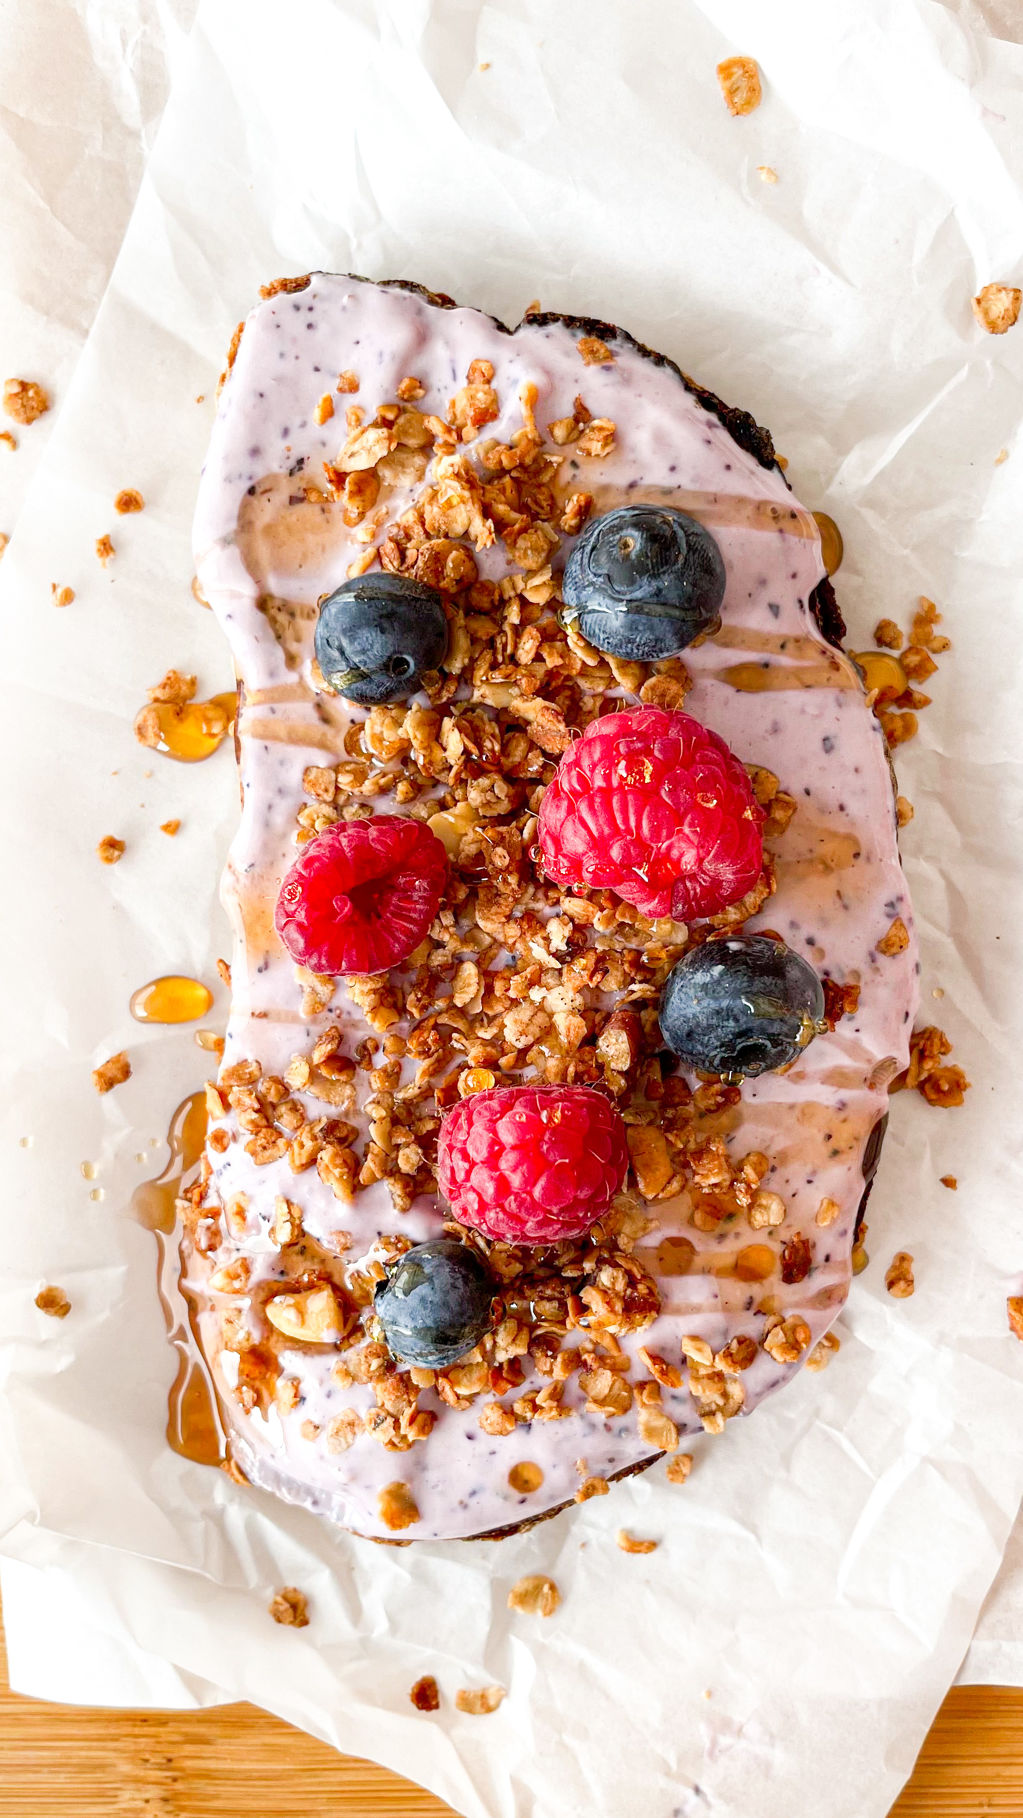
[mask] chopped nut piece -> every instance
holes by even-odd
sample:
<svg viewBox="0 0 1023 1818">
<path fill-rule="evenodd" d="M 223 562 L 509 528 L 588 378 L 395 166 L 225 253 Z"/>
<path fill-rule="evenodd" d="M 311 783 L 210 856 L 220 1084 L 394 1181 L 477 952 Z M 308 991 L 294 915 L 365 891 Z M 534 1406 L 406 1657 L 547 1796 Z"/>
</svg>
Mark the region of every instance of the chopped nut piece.
<svg viewBox="0 0 1023 1818">
<path fill-rule="evenodd" d="M 667 1480 L 675 1484 L 681 1484 L 687 1481 L 691 1473 L 693 1462 L 693 1455 L 686 1453 L 681 1453 L 670 1459 L 667 1465 L 666 1474 Z"/>
<path fill-rule="evenodd" d="M 170 669 L 158 683 L 146 691 L 150 702 L 183 705 L 192 700 L 197 691 L 197 677 Z"/>
<path fill-rule="evenodd" d="M 402 379 L 397 387 L 397 396 L 404 402 L 416 402 L 425 396 L 426 388 L 417 377 L 410 375 Z"/>
<path fill-rule="evenodd" d="M 410 1691 L 410 1700 L 417 1710 L 425 1712 L 436 1711 L 440 1706 L 440 1696 L 437 1681 L 433 1676 L 428 1675 L 422 1677 L 415 1682 Z"/>
<path fill-rule="evenodd" d="M 160 831 L 169 837 L 175 837 L 179 831 L 182 824 L 180 818 L 174 818 L 160 824 Z"/>
<path fill-rule="evenodd" d="M 940 1177 L 940 1182 L 946 1189 L 953 1190 L 957 1190 L 958 1184 L 957 1178 L 952 1175 L 944 1175 Z"/>
<path fill-rule="evenodd" d="M 972 299 L 972 306 L 976 319 L 988 333 L 1001 335 L 1014 325 L 1019 315 L 1023 292 L 1019 288 L 1000 283 L 989 283 Z"/>
<path fill-rule="evenodd" d="M 283 1626 L 308 1627 L 307 1599 L 304 1593 L 292 1586 L 288 1586 L 277 1592 L 268 1608 L 275 1622 Z"/>
<path fill-rule="evenodd" d="M 906 1298 L 913 1294 L 915 1286 L 912 1264 L 914 1259 L 911 1254 L 901 1251 L 895 1255 L 886 1273 L 885 1280 L 886 1290 L 895 1297 Z"/>
<path fill-rule="evenodd" d="M 315 412 L 315 417 L 317 424 L 322 426 L 334 416 L 334 406 L 332 397 L 329 393 L 325 393 L 319 398 Z"/>
<path fill-rule="evenodd" d="M 115 553 L 115 548 L 109 534 L 104 534 L 95 541 L 95 552 L 101 563 L 105 566 Z"/>
<path fill-rule="evenodd" d="M 455 1697 L 455 1706 L 461 1712 L 468 1714 L 491 1714 L 497 1710 L 506 1695 L 505 1690 L 499 1686 L 494 1685 L 476 1690 L 462 1688 L 457 1691 Z"/>
<path fill-rule="evenodd" d="M 874 642 L 879 648 L 897 651 L 902 649 L 904 642 L 904 634 L 896 623 L 889 618 L 882 618 L 875 627 L 873 634 Z"/>
<path fill-rule="evenodd" d="M 353 394 L 358 392 L 360 388 L 360 382 L 358 376 L 352 371 L 348 369 L 340 373 L 336 387 L 336 392 L 344 394 Z"/>
<path fill-rule="evenodd" d="M 887 956 L 893 956 L 905 951 L 909 945 L 909 934 L 904 921 L 901 917 L 895 917 L 886 933 L 876 944 L 876 951 Z"/>
<path fill-rule="evenodd" d="M 815 1216 L 815 1223 L 820 1227 L 827 1227 L 834 1223 L 840 1212 L 840 1207 L 837 1201 L 829 1197 L 823 1197 L 819 1203 Z"/>
<path fill-rule="evenodd" d="M 583 360 L 586 365 L 595 365 L 609 362 L 614 359 L 613 352 L 603 339 L 592 336 L 584 336 L 577 343 L 578 350 Z"/>
<path fill-rule="evenodd" d="M 530 1574 L 519 1579 L 509 1592 L 507 1602 L 508 1608 L 530 1614 L 536 1614 L 546 1618 L 554 1614 L 561 1602 L 560 1592 L 552 1579 L 542 1574 Z"/>
<path fill-rule="evenodd" d="M 126 1051 L 120 1051 L 92 1071 L 92 1079 L 97 1092 L 103 1095 L 130 1078 L 132 1069 Z"/>
<path fill-rule="evenodd" d="M 575 1494 L 574 1501 L 581 1504 L 595 1496 L 602 1496 L 609 1493 L 609 1484 L 605 1479 L 598 1476 L 587 1476 L 580 1485 Z"/>
<path fill-rule="evenodd" d="M 965 1092 L 970 1088 L 970 1082 L 961 1067 L 957 1066 L 937 1067 L 920 1083 L 919 1090 L 929 1104 L 947 1109 L 961 1105 L 964 1101 Z"/>
<path fill-rule="evenodd" d="M 308 1343 L 335 1344 L 343 1335 L 345 1328 L 344 1315 L 332 1287 L 326 1286 L 292 1293 L 279 1293 L 266 1302 L 265 1315 L 272 1325 L 286 1337 Z"/>
<path fill-rule="evenodd" d="M 840 1348 L 840 1342 L 834 1334 L 829 1332 L 822 1337 L 809 1353 L 806 1359 L 806 1368 L 816 1371 L 826 1368 L 831 1358 Z"/>
<path fill-rule="evenodd" d="M 419 1521 L 420 1513 L 409 1486 L 404 1482 L 397 1480 L 385 1486 L 377 1495 L 381 1518 L 390 1530 L 401 1530 Z"/>
<path fill-rule="evenodd" d="M 755 1194 L 747 1214 L 750 1226 L 756 1229 L 775 1227 L 783 1224 L 786 1213 L 785 1201 L 776 1193 L 759 1188 Z"/>
<path fill-rule="evenodd" d="M 796 1361 L 808 1347 L 811 1335 L 809 1327 L 802 1318 L 795 1316 L 774 1324 L 764 1337 L 764 1347 L 777 1362 L 784 1363 Z"/>
<path fill-rule="evenodd" d="M 114 501 L 115 510 L 122 515 L 137 513 L 144 509 L 144 500 L 142 495 L 137 489 L 123 489 L 117 495 Z"/>
<path fill-rule="evenodd" d="M 646 1554 L 655 1550 L 660 1543 L 652 1539 L 642 1539 L 634 1536 L 624 1529 L 618 1529 L 616 1536 L 616 1543 L 621 1550 L 630 1554 Z"/>
<path fill-rule="evenodd" d="M 679 1436 L 677 1427 L 661 1409 L 654 1407 L 642 1407 L 639 1412 L 637 1422 L 640 1438 L 656 1450 L 666 1453 L 674 1452 L 678 1446 Z"/>
<path fill-rule="evenodd" d="M 640 1194 L 647 1200 L 655 1199 L 666 1188 L 674 1173 L 674 1165 L 663 1131 L 656 1127 L 645 1125 L 630 1125 L 626 1131 L 630 1160 Z"/>
<path fill-rule="evenodd" d="M 736 56 L 720 62 L 717 67 L 718 81 L 729 112 L 734 116 L 744 116 L 755 110 L 762 100 L 762 90 L 758 65 L 754 59 L 743 56 Z"/>
<path fill-rule="evenodd" d="M 17 378 L 9 378 L 3 382 L 3 408 L 6 415 L 20 425 L 29 426 L 49 410 L 50 402 L 46 392 L 36 382 Z"/>
<path fill-rule="evenodd" d="M 38 1309 L 49 1316 L 61 1319 L 65 1318 L 71 1309 L 71 1302 L 63 1289 L 47 1284 L 35 1295 L 35 1304 Z"/>
<path fill-rule="evenodd" d="M 115 864 L 120 860 L 126 848 L 126 842 L 114 836 L 109 835 L 103 837 L 98 844 L 96 849 L 97 855 L 104 864 Z"/>
</svg>

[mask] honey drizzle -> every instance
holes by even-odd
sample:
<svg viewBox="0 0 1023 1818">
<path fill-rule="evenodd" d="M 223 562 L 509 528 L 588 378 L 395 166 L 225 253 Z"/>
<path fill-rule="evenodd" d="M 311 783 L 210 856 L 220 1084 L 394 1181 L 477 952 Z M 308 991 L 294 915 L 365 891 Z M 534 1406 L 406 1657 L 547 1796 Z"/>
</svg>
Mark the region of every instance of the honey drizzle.
<svg viewBox="0 0 1023 1818">
<path fill-rule="evenodd" d="M 177 1372 L 168 1397 L 167 1440 L 173 1451 L 195 1463 L 217 1466 L 225 1464 L 228 1454 L 224 1427 L 213 1382 L 198 1342 L 196 1327 L 199 1298 L 183 1281 L 176 1200 L 194 1180 L 204 1148 L 207 1122 L 204 1093 L 198 1092 L 185 1099 L 175 1110 L 167 1135 L 170 1156 L 160 1175 L 140 1185 L 132 1195 L 131 1209 L 140 1224 L 155 1234 L 158 1256 L 158 1291 L 168 1335 L 177 1356 Z"/>
<path fill-rule="evenodd" d="M 185 704 L 158 702 L 145 711 L 156 715 L 161 740 L 155 748 L 178 761 L 187 762 L 201 761 L 213 754 L 232 730 L 236 716 L 238 697 L 234 691 L 215 695 L 204 701 L 192 701 Z"/>
<path fill-rule="evenodd" d="M 843 561 L 844 547 L 841 533 L 833 518 L 829 514 L 815 511 L 812 515 L 820 535 L 822 559 L 828 576 L 835 574 Z"/>
<path fill-rule="evenodd" d="M 206 986 L 196 979 L 183 975 L 165 975 L 150 982 L 136 990 L 130 999 L 129 1008 L 133 1017 L 140 1022 L 169 1025 L 180 1024 L 201 1019 L 211 1007 L 213 1000 L 212 994 Z"/>
</svg>

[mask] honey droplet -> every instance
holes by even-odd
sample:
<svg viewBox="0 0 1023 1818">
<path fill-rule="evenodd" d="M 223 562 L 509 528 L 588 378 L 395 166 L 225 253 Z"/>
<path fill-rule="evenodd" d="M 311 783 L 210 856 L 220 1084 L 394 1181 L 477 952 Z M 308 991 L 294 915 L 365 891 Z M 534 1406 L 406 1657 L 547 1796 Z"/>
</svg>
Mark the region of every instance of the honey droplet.
<svg viewBox="0 0 1023 1818">
<path fill-rule="evenodd" d="M 80 1170 L 83 1177 L 87 1180 L 95 1180 L 99 1172 L 99 1165 L 95 1162 L 86 1160 L 80 1163 Z"/>
<path fill-rule="evenodd" d="M 844 553 L 843 539 L 836 523 L 828 514 L 821 512 L 813 512 L 813 517 L 819 531 L 821 542 L 822 558 L 828 576 L 833 575 L 841 565 Z"/>
<path fill-rule="evenodd" d="M 90 1190 L 88 1198 L 92 1201 L 97 1202 L 102 1201 L 105 1197 L 105 1190 L 99 1187 L 95 1187 Z"/>
<path fill-rule="evenodd" d="M 735 1274 L 739 1280 L 750 1282 L 767 1280 L 774 1272 L 778 1264 L 778 1256 L 768 1245 L 754 1244 L 741 1248 L 735 1258 Z"/>
<path fill-rule="evenodd" d="M 508 1473 L 508 1481 L 511 1488 L 520 1494 L 529 1494 L 539 1489 L 544 1480 L 544 1474 L 539 1466 L 529 1461 L 523 1461 L 513 1466 Z"/>
<path fill-rule="evenodd" d="M 205 701 L 194 701 L 183 704 L 160 702 L 146 710 L 147 715 L 155 714 L 160 740 L 154 747 L 180 762 L 197 762 L 211 756 L 233 729 L 237 708 L 237 693 L 233 691 L 216 695 Z"/>
<path fill-rule="evenodd" d="M 670 1235 L 661 1240 L 656 1249 L 656 1266 L 660 1274 L 670 1277 L 684 1275 L 692 1269 L 695 1257 L 695 1247 L 691 1241 L 678 1235 Z"/>
<path fill-rule="evenodd" d="M 26 1149 L 33 1146 L 34 1138 L 30 1135 L 26 1135 L 19 1138 L 19 1146 Z"/>
<path fill-rule="evenodd" d="M 875 650 L 863 652 L 851 652 L 853 660 L 861 670 L 867 692 L 875 692 L 881 702 L 894 700 L 910 685 L 900 660 L 890 652 Z"/>
<path fill-rule="evenodd" d="M 136 991 L 130 1001 L 130 1012 L 139 1022 L 166 1024 L 178 1024 L 197 1020 L 206 1014 L 212 1003 L 212 994 L 204 984 L 194 978 L 178 975 L 168 975 L 150 982 Z"/>
</svg>

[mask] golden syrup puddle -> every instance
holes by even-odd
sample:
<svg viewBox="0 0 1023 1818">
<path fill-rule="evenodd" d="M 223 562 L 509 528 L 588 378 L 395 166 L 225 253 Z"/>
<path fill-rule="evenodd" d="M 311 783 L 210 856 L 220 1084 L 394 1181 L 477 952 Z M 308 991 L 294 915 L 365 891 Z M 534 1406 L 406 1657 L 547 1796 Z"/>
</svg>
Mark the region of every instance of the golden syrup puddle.
<svg viewBox="0 0 1023 1818">
<path fill-rule="evenodd" d="M 181 762 L 197 762 L 211 756 L 220 746 L 233 728 L 237 710 L 238 695 L 233 691 L 216 695 L 205 701 L 192 701 L 183 705 L 165 702 L 156 703 L 146 711 L 155 713 L 160 735 L 156 749 Z"/>
<path fill-rule="evenodd" d="M 207 1120 L 204 1093 L 198 1092 L 185 1099 L 175 1110 L 167 1136 L 170 1157 L 160 1175 L 140 1185 L 132 1195 L 131 1208 L 138 1221 L 155 1235 L 158 1254 L 158 1291 L 169 1337 L 177 1356 L 177 1373 L 168 1398 L 167 1440 L 173 1451 L 194 1462 L 217 1466 L 225 1464 L 228 1455 L 224 1429 L 213 1384 L 195 1334 L 197 1296 L 182 1283 L 178 1220 L 174 1202 L 193 1181 L 204 1150 Z"/>
<path fill-rule="evenodd" d="M 825 512 L 813 512 L 812 516 L 820 534 L 822 558 L 828 576 L 835 574 L 841 565 L 844 554 L 844 546 L 841 533 L 833 518 Z"/>
<path fill-rule="evenodd" d="M 129 1003 L 130 1012 L 139 1022 L 169 1025 L 184 1023 L 201 1019 L 212 1006 L 213 995 L 202 982 L 184 975 L 166 975 L 151 981 L 134 992 Z"/>
<path fill-rule="evenodd" d="M 863 672 L 863 684 L 867 693 L 875 693 L 880 697 L 894 699 L 909 687 L 909 680 L 898 657 L 889 651 L 873 650 L 862 652 L 850 652 L 852 659 Z"/>
</svg>

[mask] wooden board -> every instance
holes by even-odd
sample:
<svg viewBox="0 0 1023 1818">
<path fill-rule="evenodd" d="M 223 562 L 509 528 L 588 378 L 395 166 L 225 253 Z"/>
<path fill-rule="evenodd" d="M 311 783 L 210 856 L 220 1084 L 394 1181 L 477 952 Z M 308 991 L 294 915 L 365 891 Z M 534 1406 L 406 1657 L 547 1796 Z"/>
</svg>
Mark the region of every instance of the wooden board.
<svg viewBox="0 0 1023 1818">
<path fill-rule="evenodd" d="M 453 1818 L 449 1807 L 408 1782 L 372 1764 L 345 1757 L 249 1705 L 234 1705 L 200 1713 L 116 1712 L 41 1704 L 10 1693 L 0 1630 L 0 1818 L 210 1818 L 234 1818 L 247 1813 L 270 1818 Z M 894 1809 L 892 1818 L 1019 1818 L 1023 1810 L 1023 1691 L 964 1687 L 951 1691 L 925 1744 L 911 1782 Z"/>
</svg>

